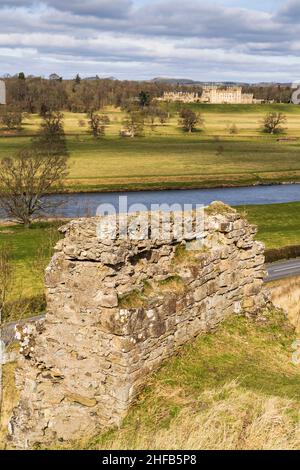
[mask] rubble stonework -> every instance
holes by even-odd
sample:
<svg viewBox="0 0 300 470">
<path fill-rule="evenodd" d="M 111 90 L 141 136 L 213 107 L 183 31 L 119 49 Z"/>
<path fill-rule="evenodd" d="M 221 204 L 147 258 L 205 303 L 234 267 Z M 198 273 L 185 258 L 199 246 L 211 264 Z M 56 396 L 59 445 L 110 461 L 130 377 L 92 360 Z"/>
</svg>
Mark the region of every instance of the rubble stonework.
<svg viewBox="0 0 300 470">
<path fill-rule="evenodd" d="M 31 448 L 93 435 L 121 423 L 129 407 L 145 383 L 148 375 L 181 346 L 200 334 L 210 331 L 229 315 L 247 312 L 254 314 L 265 305 L 266 300 L 262 290 L 264 272 L 264 246 L 254 240 L 256 229 L 237 213 L 226 206 L 216 204 L 209 207 L 205 220 L 204 245 L 199 251 L 186 251 L 186 239 L 156 240 L 98 239 L 96 235 L 97 218 L 83 219 L 72 221 L 62 229 L 65 236 L 57 245 L 55 254 L 46 272 L 47 312 L 44 322 L 25 344 L 16 376 L 17 387 L 21 392 L 20 402 L 14 411 L 9 428 L 11 442 L 18 448 Z"/>
</svg>

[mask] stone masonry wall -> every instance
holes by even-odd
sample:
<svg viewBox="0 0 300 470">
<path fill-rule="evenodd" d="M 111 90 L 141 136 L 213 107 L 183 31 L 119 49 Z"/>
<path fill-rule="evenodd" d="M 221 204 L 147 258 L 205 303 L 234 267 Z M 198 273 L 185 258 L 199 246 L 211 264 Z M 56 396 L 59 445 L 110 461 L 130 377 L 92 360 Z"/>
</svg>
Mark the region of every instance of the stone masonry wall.
<svg viewBox="0 0 300 470">
<path fill-rule="evenodd" d="M 198 335 L 214 328 L 229 315 L 247 312 L 254 314 L 265 305 L 266 300 L 262 292 L 264 269 L 264 246 L 253 239 L 257 230 L 235 211 L 218 203 L 209 207 L 205 221 L 204 245 L 199 251 L 186 251 L 186 244 L 192 241 L 183 238 L 167 240 L 99 240 L 96 235 L 97 218 L 74 220 L 62 229 L 65 238 L 58 243 L 55 254 L 46 272 L 47 312 L 45 320 L 25 344 L 16 377 L 17 386 L 21 391 L 20 403 L 15 410 L 9 426 L 10 439 L 16 448 L 26 448 L 74 439 L 94 434 L 121 423 L 130 405 L 147 380 L 147 376 L 178 348 Z"/>
</svg>

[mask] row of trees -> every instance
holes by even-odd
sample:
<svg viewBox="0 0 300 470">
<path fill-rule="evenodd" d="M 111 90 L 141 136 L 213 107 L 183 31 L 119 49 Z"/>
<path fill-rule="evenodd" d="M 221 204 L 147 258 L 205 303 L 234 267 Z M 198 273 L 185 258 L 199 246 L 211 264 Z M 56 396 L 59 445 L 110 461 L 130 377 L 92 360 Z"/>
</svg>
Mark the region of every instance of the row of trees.
<svg viewBox="0 0 300 470">
<path fill-rule="evenodd" d="M 142 136 L 144 131 L 145 123 L 148 123 L 153 130 L 158 121 L 162 126 L 169 120 L 170 114 L 160 106 L 151 105 L 141 109 L 135 105 L 127 108 L 127 113 L 123 122 L 123 126 L 120 135 L 126 137 L 131 137 Z M 101 114 L 92 108 L 87 114 L 89 130 L 93 137 L 98 138 L 104 136 L 107 126 L 112 122 L 107 114 Z M 179 113 L 179 126 L 185 131 L 191 133 L 197 128 L 203 128 L 205 124 L 203 116 L 189 108 L 183 108 Z M 278 134 L 284 132 L 284 125 L 287 119 L 285 114 L 273 112 L 266 115 L 262 121 L 262 128 L 263 132 L 271 134 Z M 22 125 L 23 113 L 16 111 L 5 110 L 0 115 L 0 124 L 10 130 L 20 130 Z M 44 124 L 51 119 L 58 119 L 61 114 L 60 112 L 46 112 L 43 116 Z M 238 128 L 234 122 L 227 128 L 230 135 L 238 134 Z M 79 120 L 79 126 L 84 127 L 87 123 L 83 120 Z M 47 125 L 55 127 L 55 121 Z"/>
<path fill-rule="evenodd" d="M 99 109 L 108 105 L 119 107 L 123 107 L 138 96 L 142 106 L 149 106 L 152 99 L 163 95 L 164 91 L 185 91 L 202 93 L 202 86 L 184 86 L 157 81 L 153 82 L 122 81 L 111 79 L 82 80 L 78 74 L 73 80 L 54 79 L 50 80 L 34 77 L 26 77 L 22 72 L 16 77 L 6 79 L 7 93 L 7 100 L 13 106 L 24 112 L 42 114 L 47 111 L 61 110 L 86 113 L 93 109 Z M 272 100 L 276 102 L 290 102 L 292 91 L 289 85 L 263 85 L 259 87 L 244 86 L 243 91 L 254 93 L 254 97 L 259 99 Z"/>
<path fill-rule="evenodd" d="M 161 96 L 166 91 L 172 89 L 171 85 L 149 82 L 141 82 L 110 80 L 81 80 L 79 76 L 72 80 L 47 80 L 40 78 L 26 78 L 22 75 L 20 76 L 6 80 L 7 96 L 7 102 L 16 108 L 23 112 L 42 114 L 47 111 L 63 110 L 66 111 L 86 113 L 93 109 L 100 109 L 106 106 L 124 107 L 129 102 L 136 99 L 139 95 L 141 100 L 146 99 L 147 105 L 153 98 Z"/>
<path fill-rule="evenodd" d="M 272 112 L 265 115 L 261 123 L 261 127 L 262 131 L 268 134 L 279 134 L 285 131 L 284 123 L 285 124 L 287 120 L 286 114 L 279 112 Z M 196 126 L 203 127 L 205 122 L 201 114 L 193 112 L 192 110 L 187 108 L 188 109 L 183 109 L 180 113 L 180 118 L 179 122 L 183 129 L 190 133 L 195 130 Z M 230 134 L 238 134 L 238 129 L 235 123 L 229 126 L 228 130 Z"/>
</svg>

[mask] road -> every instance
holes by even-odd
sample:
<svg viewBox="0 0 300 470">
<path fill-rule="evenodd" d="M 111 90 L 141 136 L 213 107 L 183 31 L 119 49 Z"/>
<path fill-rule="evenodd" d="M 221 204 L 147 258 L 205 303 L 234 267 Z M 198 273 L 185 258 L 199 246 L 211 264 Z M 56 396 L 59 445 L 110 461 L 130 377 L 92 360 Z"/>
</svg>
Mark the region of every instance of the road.
<svg viewBox="0 0 300 470">
<path fill-rule="evenodd" d="M 299 259 L 286 260 L 270 264 L 266 266 L 268 273 L 268 277 L 266 278 L 266 282 L 270 282 L 288 277 L 300 275 L 300 257 Z"/>
</svg>

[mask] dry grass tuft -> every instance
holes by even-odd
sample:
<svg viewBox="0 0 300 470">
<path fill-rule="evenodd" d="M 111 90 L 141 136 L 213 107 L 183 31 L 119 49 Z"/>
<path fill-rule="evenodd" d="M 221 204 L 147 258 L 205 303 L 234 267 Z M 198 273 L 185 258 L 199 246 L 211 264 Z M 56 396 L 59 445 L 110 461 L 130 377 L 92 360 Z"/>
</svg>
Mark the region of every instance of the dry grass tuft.
<svg viewBox="0 0 300 470">
<path fill-rule="evenodd" d="M 275 281 L 269 284 L 269 288 L 271 291 L 272 300 L 275 306 L 282 309 L 287 313 L 291 323 L 295 326 L 298 333 L 300 332 L 300 277 L 291 277 L 283 280 Z"/>
<path fill-rule="evenodd" d="M 289 411 L 297 405 L 291 400 L 275 397 L 267 397 L 261 394 L 245 390 L 235 380 L 221 387 L 203 392 L 195 404 L 187 404 L 184 399 L 179 400 L 181 405 L 186 405 L 172 421 L 168 427 L 161 429 L 154 433 L 145 429 L 129 434 L 126 428 L 122 429 L 116 433 L 114 438 L 98 448 L 108 450 L 141 449 L 168 450 L 186 449 L 195 450 L 249 450 L 300 449 L 300 424 Z"/>
</svg>

